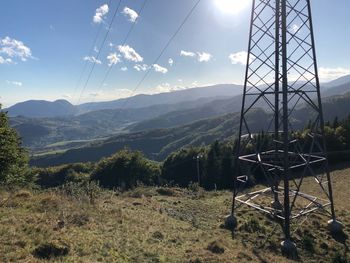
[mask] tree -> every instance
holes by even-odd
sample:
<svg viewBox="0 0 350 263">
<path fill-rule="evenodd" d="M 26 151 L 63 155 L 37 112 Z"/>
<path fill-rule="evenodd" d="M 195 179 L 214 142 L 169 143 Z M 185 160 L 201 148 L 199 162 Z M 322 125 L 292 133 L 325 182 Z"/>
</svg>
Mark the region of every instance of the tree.
<svg viewBox="0 0 350 263">
<path fill-rule="evenodd" d="M 183 187 L 187 187 L 191 182 L 198 182 L 197 156 L 202 156 L 199 162 L 199 170 L 201 178 L 201 185 L 205 179 L 203 176 L 204 171 L 203 170 L 205 159 L 204 148 L 190 147 L 188 148 L 183 148 L 169 155 L 164 162 L 162 168 L 162 178 L 166 180 L 169 183 L 173 183 Z"/>
<path fill-rule="evenodd" d="M 10 127 L 8 117 L 6 112 L 0 112 L 0 184 L 10 185 L 15 184 L 20 184 L 24 182 L 30 178 L 26 177 L 27 173 L 28 161 L 28 157 L 27 153 L 21 145 L 21 140 L 18 135 L 16 131 Z M 0 107 L 1 110 L 1 104 Z"/>
<path fill-rule="evenodd" d="M 97 165 L 90 179 L 98 181 L 101 186 L 108 188 L 120 187 L 124 189 L 129 189 L 135 187 L 139 183 L 147 185 L 153 185 L 158 182 L 160 175 L 160 168 L 158 164 L 145 158 L 141 152 L 137 151 L 131 151 L 126 149 L 118 152 L 110 157 L 102 159 Z"/>
</svg>

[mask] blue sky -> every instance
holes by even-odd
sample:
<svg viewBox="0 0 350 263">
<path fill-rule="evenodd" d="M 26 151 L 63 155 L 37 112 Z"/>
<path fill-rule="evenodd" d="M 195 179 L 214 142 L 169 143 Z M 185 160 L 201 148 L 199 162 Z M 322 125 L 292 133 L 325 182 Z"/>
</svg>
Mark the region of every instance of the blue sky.
<svg viewBox="0 0 350 263">
<path fill-rule="evenodd" d="M 156 66 L 152 64 L 197 0 L 148 0 L 142 13 L 138 13 L 144 0 L 122 0 L 120 7 L 105 44 L 101 49 L 101 44 L 119 0 L 112 0 L 107 12 L 106 5 L 110 0 L 50 0 L 2 0 L 0 6 L 3 11 L 0 20 L 1 27 L 0 34 L 0 101 L 5 106 L 29 99 L 66 99 L 74 103 L 92 101 L 110 100 L 141 93 L 149 94 L 183 88 L 223 83 L 243 84 L 244 66 L 238 59 L 230 61 L 229 54 L 236 54 L 235 59 L 247 49 L 250 8 L 250 1 L 240 0 L 202 0 L 184 26 L 158 61 Z M 350 73 L 350 50 L 348 29 L 350 4 L 349 0 L 314 0 L 312 2 L 320 77 L 322 81 L 328 81 Z M 98 60 L 86 89 L 82 91 L 88 75 L 95 59 Z M 90 52 L 96 35 L 102 26 L 96 46 L 101 51 L 99 58 L 97 50 Z M 151 67 L 150 74 L 135 92 L 134 89 L 149 67 Z M 111 63 L 116 63 L 112 68 L 109 76 L 103 86 L 101 83 Z M 123 47 L 126 34 L 135 22 L 134 29 Z M 80 83 L 77 82 L 86 62 L 87 66 Z M 220 7 L 219 1 L 230 2 L 228 6 Z M 238 5 L 245 5 L 237 10 Z"/>
</svg>

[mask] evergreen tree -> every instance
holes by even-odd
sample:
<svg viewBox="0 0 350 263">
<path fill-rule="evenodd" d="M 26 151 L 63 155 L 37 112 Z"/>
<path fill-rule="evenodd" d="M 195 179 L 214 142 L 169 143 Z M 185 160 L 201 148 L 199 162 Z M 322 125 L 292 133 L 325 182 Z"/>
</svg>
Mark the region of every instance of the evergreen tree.
<svg viewBox="0 0 350 263">
<path fill-rule="evenodd" d="M 27 170 L 28 158 L 26 151 L 22 148 L 20 139 L 17 133 L 14 129 L 10 127 L 8 117 L 6 112 L 0 112 L 0 184 L 7 185 L 18 184 L 23 183 L 27 180 L 26 175 Z M 1 110 L 1 104 L 0 107 Z"/>
<path fill-rule="evenodd" d="M 198 178 L 197 172 L 197 168 L 196 164 L 198 155 L 204 155 L 201 148 L 189 147 L 191 148 L 183 148 L 177 151 L 170 154 L 164 162 L 162 168 L 162 177 L 169 183 L 173 183 L 184 187 L 188 186 L 192 182 L 197 182 Z M 201 181 L 205 180 L 203 173 L 203 164 L 205 160 L 201 159 L 199 165 L 200 163 L 200 171 Z"/>
<path fill-rule="evenodd" d="M 338 117 L 335 117 L 334 121 L 333 122 L 333 127 L 334 129 L 340 126 L 339 125 Z"/>
</svg>

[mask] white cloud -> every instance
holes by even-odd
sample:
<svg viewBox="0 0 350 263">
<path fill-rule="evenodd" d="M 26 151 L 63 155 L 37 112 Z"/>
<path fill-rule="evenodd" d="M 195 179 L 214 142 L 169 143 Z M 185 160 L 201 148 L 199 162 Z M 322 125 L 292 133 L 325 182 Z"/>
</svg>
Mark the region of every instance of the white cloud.
<svg viewBox="0 0 350 263">
<path fill-rule="evenodd" d="M 110 53 L 107 57 L 108 62 L 109 60 L 108 66 L 111 66 L 116 64 L 120 62 L 121 62 L 121 60 L 117 54 L 118 53 Z"/>
<path fill-rule="evenodd" d="M 201 62 L 207 62 L 211 60 L 212 59 L 212 55 L 209 53 L 205 52 L 201 52 L 193 53 L 195 52 L 181 50 L 180 55 L 181 56 L 197 58 L 198 61 Z"/>
<path fill-rule="evenodd" d="M 99 51 L 99 50 L 96 45 L 93 50 L 94 50 L 94 52 L 98 53 Z"/>
<path fill-rule="evenodd" d="M 232 64 L 235 64 L 246 65 L 247 61 L 247 59 L 248 53 L 245 51 L 240 51 L 242 52 L 233 53 L 229 55 L 229 58 Z M 250 60 L 250 62 L 255 58 L 253 57 L 251 57 Z"/>
<path fill-rule="evenodd" d="M 153 90 L 156 92 L 162 93 L 165 92 L 170 92 L 172 90 L 169 83 L 163 83 L 159 85 Z"/>
<path fill-rule="evenodd" d="M 93 18 L 93 22 L 98 24 L 103 22 L 104 17 L 108 14 L 109 10 L 109 8 L 107 4 L 105 4 L 100 7 L 96 9 L 96 12 Z"/>
<path fill-rule="evenodd" d="M 67 94 L 62 94 L 62 97 L 66 99 L 71 99 L 74 97 L 70 94 L 66 93 Z"/>
<path fill-rule="evenodd" d="M 171 58 L 169 58 L 168 62 L 171 67 L 174 63 L 174 60 Z"/>
<path fill-rule="evenodd" d="M 162 83 L 154 88 L 148 92 L 148 94 L 152 94 L 163 93 L 175 91 L 180 90 L 186 89 L 185 87 L 177 86 L 172 86 L 168 83 Z"/>
<path fill-rule="evenodd" d="M 7 83 L 13 85 L 21 87 L 23 84 L 22 82 L 16 81 L 7 81 Z"/>
<path fill-rule="evenodd" d="M 200 52 L 197 53 L 198 57 L 198 61 L 201 62 L 209 62 L 211 60 L 212 56 L 211 54 L 204 52 L 200 53 Z"/>
<path fill-rule="evenodd" d="M 119 52 L 122 54 L 125 59 L 130 61 L 137 62 L 141 62 L 143 61 L 143 57 L 142 57 L 131 47 L 127 45 L 119 45 L 118 48 Z"/>
<path fill-rule="evenodd" d="M 138 13 L 132 9 L 128 7 L 125 7 L 122 12 L 127 18 L 128 16 L 129 21 L 134 23 L 134 21 L 135 23 L 138 17 Z"/>
<path fill-rule="evenodd" d="M 12 64 L 13 63 L 12 59 L 8 58 L 6 58 L 6 59 L 1 56 L 0 57 L 0 64 Z"/>
<path fill-rule="evenodd" d="M 99 101 L 108 101 L 112 99 L 119 99 L 128 97 L 133 95 L 133 91 L 128 89 L 109 89 L 107 90 L 102 90 L 88 94 L 81 100 L 85 101 L 89 101 L 93 98 Z"/>
<path fill-rule="evenodd" d="M 0 54 L 3 54 L 7 56 L 7 58 L 3 56 L 1 60 L 0 58 L 0 61 L 4 62 L 0 64 L 8 63 L 12 63 L 12 59 L 10 58 L 18 58 L 22 61 L 27 61 L 27 59 L 34 58 L 32 55 L 31 49 L 29 47 L 25 46 L 23 42 L 11 38 L 7 36 L 6 38 L 0 39 Z"/>
<path fill-rule="evenodd" d="M 320 67 L 319 70 L 319 78 L 323 81 L 330 81 L 339 78 L 343 76 L 350 75 L 350 69 L 348 69 L 340 67 L 336 68 L 332 68 Z"/>
<path fill-rule="evenodd" d="M 122 66 L 121 71 L 127 71 L 129 69 L 127 67 L 123 67 Z"/>
<path fill-rule="evenodd" d="M 135 69 L 138 71 L 146 71 L 148 69 L 148 65 L 146 64 L 137 64 L 134 66 L 134 70 Z"/>
<path fill-rule="evenodd" d="M 197 55 L 193 52 L 181 50 L 180 55 L 181 56 L 191 57 L 195 57 Z"/>
<path fill-rule="evenodd" d="M 101 64 L 102 64 L 101 60 L 99 60 L 93 56 L 86 56 L 82 59 L 85 61 L 88 61 L 92 63 Z"/>
<path fill-rule="evenodd" d="M 291 29 L 291 30 L 295 35 L 296 31 L 297 33 L 300 28 L 300 26 L 296 24 L 293 24 L 290 29 Z"/>
<path fill-rule="evenodd" d="M 191 87 L 198 87 L 199 86 L 199 82 L 198 81 L 194 81 L 191 85 Z"/>
<path fill-rule="evenodd" d="M 157 64 L 153 64 L 153 69 L 157 72 L 165 74 L 168 72 L 168 69 Z"/>
</svg>

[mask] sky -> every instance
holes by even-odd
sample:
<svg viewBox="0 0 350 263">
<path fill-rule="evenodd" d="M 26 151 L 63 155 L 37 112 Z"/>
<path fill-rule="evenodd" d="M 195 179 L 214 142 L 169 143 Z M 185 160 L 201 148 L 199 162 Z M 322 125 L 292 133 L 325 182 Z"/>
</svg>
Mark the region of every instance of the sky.
<svg viewBox="0 0 350 263">
<path fill-rule="evenodd" d="M 227 83 L 244 84 L 245 58 L 248 42 L 251 0 L 202 0 L 161 55 L 161 52 L 177 30 L 197 0 L 146 0 L 121 0 L 120 5 L 118 0 L 2 0 L 0 6 L 3 11 L 0 20 L 0 103 L 5 107 L 30 99 L 43 99 L 48 100 L 65 99 L 75 104 L 91 101 L 100 101 L 117 99 L 142 93 L 151 94 L 193 87 Z M 350 4 L 350 0 L 313 0 L 312 5 L 315 36 L 321 81 L 326 82 L 350 73 L 350 50 L 348 29 Z M 115 12 L 117 14 L 111 24 Z"/>
</svg>

